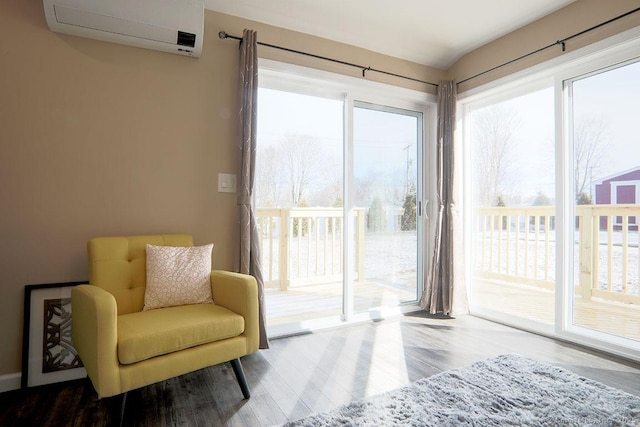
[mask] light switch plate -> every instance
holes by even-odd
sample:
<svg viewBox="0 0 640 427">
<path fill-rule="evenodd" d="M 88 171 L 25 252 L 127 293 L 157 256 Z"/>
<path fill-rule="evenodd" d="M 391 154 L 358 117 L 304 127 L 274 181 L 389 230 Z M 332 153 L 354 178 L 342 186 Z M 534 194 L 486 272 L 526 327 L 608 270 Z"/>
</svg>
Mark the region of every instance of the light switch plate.
<svg viewBox="0 0 640 427">
<path fill-rule="evenodd" d="M 218 176 L 218 191 L 223 192 L 236 193 L 236 174 L 224 174 L 220 173 Z"/>
</svg>

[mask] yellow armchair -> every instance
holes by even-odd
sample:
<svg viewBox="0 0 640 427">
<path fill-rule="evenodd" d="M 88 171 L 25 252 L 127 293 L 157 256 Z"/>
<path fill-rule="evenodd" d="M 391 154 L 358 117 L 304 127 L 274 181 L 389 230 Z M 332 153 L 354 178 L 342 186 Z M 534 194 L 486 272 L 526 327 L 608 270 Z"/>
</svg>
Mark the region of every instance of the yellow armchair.
<svg viewBox="0 0 640 427">
<path fill-rule="evenodd" d="M 258 307 L 257 284 L 252 276 L 223 271 L 211 271 L 210 280 L 214 304 L 196 304 L 143 311 L 146 279 L 146 244 L 162 246 L 193 246 L 192 237 L 184 234 L 95 238 L 88 242 L 90 285 L 75 286 L 72 293 L 73 344 L 99 397 L 107 397 L 123 394 L 123 406 L 128 391 L 223 362 L 231 362 L 245 399 L 250 397 L 249 391 L 239 358 L 258 350 Z"/>
</svg>

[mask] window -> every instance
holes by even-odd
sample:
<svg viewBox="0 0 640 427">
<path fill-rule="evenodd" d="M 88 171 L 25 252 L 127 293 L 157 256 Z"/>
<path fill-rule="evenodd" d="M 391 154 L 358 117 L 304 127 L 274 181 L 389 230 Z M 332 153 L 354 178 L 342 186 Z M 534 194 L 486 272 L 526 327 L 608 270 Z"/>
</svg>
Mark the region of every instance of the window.
<svg viewBox="0 0 640 427">
<path fill-rule="evenodd" d="M 515 96 L 504 95 L 497 101 L 469 108 L 467 119 L 470 163 L 472 216 L 471 242 L 473 262 L 469 298 L 476 310 L 485 311 L 507 317 L 522 319 L 551 327 L 554 323 L 555 253 L 555 185 L 553 88 L 548 86 Z"/>
<path fill-rule="evenodd" d="M 637 308 L 640 303 L 639 280 L 640 268 L 638 242 L 638 219 L 640 215 L 640 199 L 638 195 L 640 179 L 640 148 L 637 137 L 637 122 L 638 109 L 636 100 L 640 98 L 640 62 L 634 61 L 584 75 L 565 82 L 570 111 L 567 123 L 573 147 L 572 154 L 576 224 L 572 231 L 576 243 L 573 247 L 574 271 L 574 288 L 569 301 L 571 324 L 586 331 L 586 335 L 604 334 L 635 341 L 640 345 L 640 312 Z"/>
<path fill-rule="evenodd" d="M 355 312 L 366 312 L 379 306 L 386 306 L 414 302 L 418 299 L 418 237 L 419 233 L 418 214 L 418 166 L 417 162 L 422 144 L 422 113 L 356 102 L 354 110 L 354 148 L 353 165 L 354 204 L 359 207 L 366 216 L 363 238 L 357 245 L 362 245 L 363 263 L 357 274 L 360 284 L 354 288 L 355 299 L 360 303 L 355 306 Z M 384 292 L 377 291 L 371 299 L 366 296 L 372 291 L 370 283 L 376 283 L 383 286 Z"/>
</svg>

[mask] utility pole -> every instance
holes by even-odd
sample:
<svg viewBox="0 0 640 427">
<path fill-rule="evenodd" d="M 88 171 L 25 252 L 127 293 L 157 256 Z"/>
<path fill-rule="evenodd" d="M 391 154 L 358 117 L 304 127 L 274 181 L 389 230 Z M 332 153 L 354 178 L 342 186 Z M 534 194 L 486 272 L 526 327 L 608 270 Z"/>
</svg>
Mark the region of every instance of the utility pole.
<svg viewBox="0 0 640 427">
<path fill-rule="evenodd" d="M 410 158 L 409 150 L 413 145 L 413 143 L 410 143 L 410 144 L 404 147 L 402 151 L 406 151 L 406 158 L 407 156 L 406 165 L 406 174 L 405 191 L 405 195 L 409 193 L 409 185 L 410 167 L 412 162 Z"/>
</svg>

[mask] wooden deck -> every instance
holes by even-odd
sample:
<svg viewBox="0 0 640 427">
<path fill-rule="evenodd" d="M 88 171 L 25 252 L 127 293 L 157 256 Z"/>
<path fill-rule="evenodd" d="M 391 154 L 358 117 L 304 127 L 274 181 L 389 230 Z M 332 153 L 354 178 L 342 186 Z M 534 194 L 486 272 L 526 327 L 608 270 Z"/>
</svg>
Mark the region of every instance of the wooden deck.
<svg viewBox="0 0 640 427">
<path fill-rule="evenodd" d="M 265 289 L 266 304 L 267 320 L 269 325 L 279 325 L 341 315 L 343 302 L 341 281 L 332 283 L 318 284 L 295 285 L 283 292 L 278 289 Z M 354 309 L 356 313 L 366 312 L 373 308 L 380 307 L 395 307 L 403 303 L 416 301 L 419 296 L 407 283 L 415 282 L 415 275 L 413 279 L 383 278 L 354 283 Z"/>
<path fill-rule="evenodd" d="M 470 296 L 476 305 L 510 315 L 546 324 L 553 325 L 555 317 L 555 291 L 530 286 L 526 286 L 495 281 L 476 281 L 475 287 Z M 575 299 L 575 308 L 574 325 L 622 337 L 640 341 L 640 306 L 632 304 L 605 301 L 594 298 L 586 300 L 577 295 Z"/>
<path fill-rule="evenodd" d="M 342 284 L 338 282 L 324 284 L 295 286 L 286 291 L 266 289 L 267 324 L 271 326 L 296 323 L 315 319 L 340 316 L 342 311 Z M 489 309 L 533 321 L 553 325 L 555 314 L 554 302 L 555 298 L 554 291 L 530 286 L 524 286 L 495 281 L 478 281 L 471 295 L 475 303 Z M 615 302 L 608 302 L 596 299 L 584 300 L 577 296 L 576 301 L 575 325 L 635 340 L 640 342 L 640 306 Z M 374 307 L 393 307 L 403 303 L 414 301 L 419 297 L 407 287 L 398 286 L 398 281 L 386 280 L 369 280 L 364 282 L 356 282 L 354 292 L 354 308 L 356 313 L 366 312 Z"/>
</svg>

